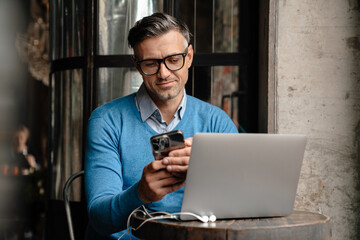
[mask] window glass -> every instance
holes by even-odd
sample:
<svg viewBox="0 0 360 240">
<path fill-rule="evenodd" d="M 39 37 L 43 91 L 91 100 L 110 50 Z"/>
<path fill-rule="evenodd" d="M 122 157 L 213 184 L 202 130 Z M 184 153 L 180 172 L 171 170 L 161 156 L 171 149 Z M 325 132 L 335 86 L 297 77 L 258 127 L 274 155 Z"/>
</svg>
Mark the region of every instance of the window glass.
<svg viewBox="0 0 360 240">
<path fill-rule="evenodd" d="M 213 31 L 214 33 L 213 24 L 213 1 L 201 0 L 195 0 L 196 6 L 195 20 L 194 27 L 195 25 L 194 34 L 194 44 L 196 53 L 211 53 L 213 49 Z"/>
<path fill-rule="evenodd" d="M 51 36 L 52 46 L 56 46 L 51 49 L 51 59 L 54 60 L 61 58 L 73 57 L 80 56 L 84 56 L 84 16 L 85 12 L 84 5 L 84 1 L 62 1 L 59 0 L 55 1 L 51 1 L 51 8 L 50 6 L 51 14 L 50 29 L 52 29 Z"/>
<path fill-rule="evenodd" d="M 142 82 L 142 77 L 135 68 L 100 68 L 98 71 L 96 83 L 97 89 L 96 96 L 96 105 L 99 106 L 104 104 L 116 98 L 120 97 L 136 92 L 139 88 Z"/>
<path fill-rule="evenodd" d="M 231 117 L 233 121 L 240 131 L 244 131 L 244 129 L 248 124 L 249 118 L 247 114 L 249 110 L 249 105 L 247 101 L 248 97 L 248 92 L 245 75 L 246 73 L 245 68 L 238 66 L 214 66 L 210 67 L 193 67 L 190 72 L 188 81 L 186 88 L 187 93 L 221 108 Z"/>
<path fill-rule="evenodd" d="M 209 53 L 218 52 L 227 53 L 238 52 L 239 33 L 239 19 L 238 0 L 225 1 L 221 0 L 211 0 L 213 1 L 205 0 L 178 0 L 176 3 L 176 9 L 175 16 L 183 20 L 188 26 L 193 35 L 192 43 L 193 43 L 195 49 L 195 53 Z"/>
<path fill-rule="evenodd" d="M 244 114 L 239 112 L 239 106 L 244 102 L 245 91 L 238 87 L 242 85 L 241 82 L 241 78 L 239 79 L 239 66 L 217 66 L 212 68 L 212 83 L 211 102 L 212 104 L 221 108 L 230 116 L 237 127 L 240 128 L 240 121 L 239 116 Z"/>
<path fill-rule="evenodd" d="M 213 52 L 238 52 L 238 28 L 239 30 L 238 21 L 239 18 L 238 13 L 238 0 L 227 1 L 219 0 L 215 0 L 214 3 L 215 6 L 213 16 L 214 25 L 213 32 L 213 37 L 214 41 L 213 46 Z"/>
<path fill-rule="evenodd" d="M 82 70 L 70 70 L 68 71 L 58 72 L 52 75 L 51 116 L 51 140 L 52 145 L 50 155 L 51 169 L 52 179 L 51 183 L 52 185 L 50 194 L 52 199 L 62 199 L 62 189 L 67 179 L 73 174 L 83 169 L 82 163 L 83 127 L 83 97 Z M 80 183 L 73 183 L 71 199 L 76 200 L 80 200 Z"/>
<path fill-rule="evenodd" d="M 98 0 L 98 20 L 99 18 L 98 27 L 98 55 L 123 54 L 132 54 L 132 50 L 128 46 L 127 40 L 129 29 L 134 25 L 136 21 L 146 16 L 158 11 L 162 11 L 163 7 L 163 0 L 124 0 L 120 1 L 108 0 Z"/>
</svg>

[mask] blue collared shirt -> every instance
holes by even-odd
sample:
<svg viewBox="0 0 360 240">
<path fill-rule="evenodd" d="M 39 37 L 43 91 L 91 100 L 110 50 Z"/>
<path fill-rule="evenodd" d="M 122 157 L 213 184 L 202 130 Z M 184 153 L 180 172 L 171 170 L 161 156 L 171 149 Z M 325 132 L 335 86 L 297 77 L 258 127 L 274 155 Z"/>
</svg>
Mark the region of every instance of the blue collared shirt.
<svg viewBox="0 0 360 240">
<path fill-rule="evenodd" d="M 163 120 L 160 111 L 149 95 L 144 84 L 142 84 L 135 96 L 136 104 L 141 116 L 142 121 L 147 123 L 152 129 L 159 133 L 163 133 L 168 132 L 174 129 L 178 124 L 181 120 L 184 114 L 186 106 L 186 93 L 184 89 L 184 95 L 181 102 L 170 123 L 168 124 Z"/>
</svg>

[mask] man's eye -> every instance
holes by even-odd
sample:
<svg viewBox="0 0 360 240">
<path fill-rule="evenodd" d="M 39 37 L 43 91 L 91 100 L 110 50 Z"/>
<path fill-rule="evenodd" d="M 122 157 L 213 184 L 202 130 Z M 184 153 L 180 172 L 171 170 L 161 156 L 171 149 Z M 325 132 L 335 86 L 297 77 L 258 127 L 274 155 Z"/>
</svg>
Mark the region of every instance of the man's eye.
<svg viewBox="0 0 360 240">
<path fill-rule="evenodd" d="M 176 57 L 170 57 L 172 58 L 168 58 L 167 61 L 167 62 L 172 63 L 176 63 L 180 61 L 180 58 Z"/>
<path fill-rule="evenodd" d="M 143 62 L 143 65 L 146 67 L 153 67 L 157 66 L 157 63 L 155 62 Z"/>
</svg>

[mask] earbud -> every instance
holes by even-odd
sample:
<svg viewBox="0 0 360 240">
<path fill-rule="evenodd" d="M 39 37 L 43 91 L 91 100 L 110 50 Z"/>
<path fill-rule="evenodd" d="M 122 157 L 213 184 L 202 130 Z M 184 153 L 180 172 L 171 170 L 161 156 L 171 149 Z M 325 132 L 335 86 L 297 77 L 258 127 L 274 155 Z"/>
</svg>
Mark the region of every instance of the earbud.
<svg viewBox="0 0 360 240">
<path fill-rule="evenodd" d="M 209 221 L 209 217 L 207 216 L 204 216 L 200 217 L 200 220 L 205 223 L 207 223 Z"/>
<path fill-rule="evenodd" d="M 202 216 L 198 218 L 199 220 L 205 223 L 211 222 L 215 222 L 216 221 L 216 217 L 215 215 L 212 215 L 208 216 Z"/>
<path fill-rule="evenodd" d="M 215 222 L 216 220 L 216 216 L 215 215 L 211 215 L 209 218 L 210 223 L 211 222 Z"/>
</svg>

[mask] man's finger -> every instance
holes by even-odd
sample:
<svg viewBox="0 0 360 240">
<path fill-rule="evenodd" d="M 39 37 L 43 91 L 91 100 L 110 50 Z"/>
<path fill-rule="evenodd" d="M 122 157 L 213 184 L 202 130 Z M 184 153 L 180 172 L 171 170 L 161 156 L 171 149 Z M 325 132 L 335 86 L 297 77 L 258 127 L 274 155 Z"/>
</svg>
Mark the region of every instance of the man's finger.
<svg viewBox="0 0 360 240">
<path fill-rule="evenodd" d="M 146 170 L 151 173 L 156 172 L 160 170 L 165 168 L 167 166 L 163 164 L 162 161 L 154 160 L 156 161 L 153 161 L 147 165 L 145 167 Z"/>
<path fill-rule="evenodd" d="M 172 165 L 168 165 L 170 166 L 167 166 L 166 170 L 171 173 L 186 173 L 188 169 L 188 168 L 187 164 L 186 166 Z"/>
<path fill-rule="evenodd" d="M 163 196 L 171 192 L 172 188 L 172 186 L 181 184 L 184 180 L 180 178 L 174 176 L 170 176 L 172 177 L 165 178 L 153 183 L 149 185 L 150 190 L 159 196 Z"/>
<path fill-rule="evenodd" d="M 170 152 L 169 153 L 169 157 L 173 157 L 186 156 L 190 156 L 191 152 L 191 147 L 185 147 L 185 148 L 174 150 Z"/>
<path fill-rule="evenodd" d="M 179 178 L 164 170 L 151 174 L 147 174 L 142 176 L 141 180 L 139 182 L 138 189 L 140 197 L 143 201 L 148 203 L 161 200 L 165 195 L 173 191 L 172 185 L 178 185 L 182 183 L 184 179 Z"/>
<path fill-rule="evenodd" d="M 185 146 L 189 147 L 192 146 L 193 138 L 194 137 L 190 137 L 190 138 L 185 139 Z"/>
<path fill-rule="evenodd" d="M 162 160 L 162 164 L 165 166 L 172 165 L 182 165 L 182 166 L 190 164 L 189 163 L 189 157 L 167 157 Z"/>
</svg>

